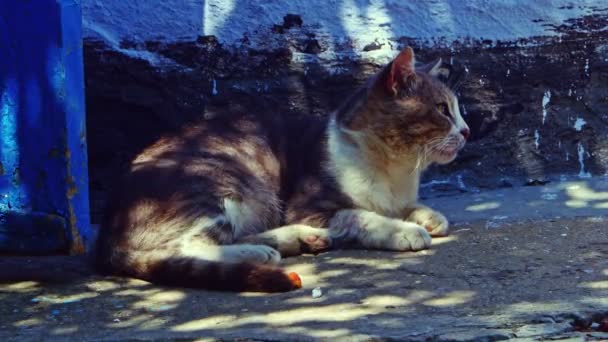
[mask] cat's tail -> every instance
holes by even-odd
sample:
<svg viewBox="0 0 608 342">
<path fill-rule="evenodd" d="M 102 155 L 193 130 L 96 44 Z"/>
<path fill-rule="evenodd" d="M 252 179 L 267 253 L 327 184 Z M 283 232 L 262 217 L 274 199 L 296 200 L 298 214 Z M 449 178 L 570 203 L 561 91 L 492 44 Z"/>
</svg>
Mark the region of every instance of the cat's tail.
<svg viewBox="0 0 608 342">
<path fill-rule="evenodd" d="M 302 287 L 301 278 L 295 273 L 287 273 L 282 269 L 277 267 L 247 263 L 226 263 L 214 261 L 210 261 L 188 256 L 160 256 L 156 253 L 136 252 L 127 256 L 117 263 L 115 258 L 112 266 L 107 265 L 101 269 L 114 274 L 132 277 L 162 285 L 206 289 L 211 290 L 241 292 L 285 292 L 297 289 Z"/>
</svg>

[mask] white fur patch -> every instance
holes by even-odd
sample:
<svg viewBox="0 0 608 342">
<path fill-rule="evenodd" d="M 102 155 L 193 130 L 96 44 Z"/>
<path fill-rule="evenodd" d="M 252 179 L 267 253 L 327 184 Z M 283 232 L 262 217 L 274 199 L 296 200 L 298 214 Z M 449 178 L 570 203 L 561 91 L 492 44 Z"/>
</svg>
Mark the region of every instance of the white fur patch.
<svg viewBox="0 0 608 342">
<path fill-rule="evenodd" d="M 460 112 L 458 98 L 455 96 L 450 96 L 449 99 L 450 99 L 449 103 L 450 111 L 455 121 L 455 127 L 454 127 L 457 133 L 461 131 L 460 130 L 469 128 L 468 126 L 462 117 Z"/>
<path fill-rule="evenodd" d="M 414 204 L 417 200 L 420 172 L 420 165 L 405 162 L 401 164 L 396 164 L 389 169 L 379 173 L 365 158 L 359 149 L 343 142 L 339 136 L 338 129 L 333 121 L 328 131 L 329 139 L 328 143 L 330 159 L 329 166 L 341 189 L 358 207 L 388 216 L 399 217 L 402 213 L 403 209 Z"/>
<path fill-rule="evenodd" d="M 242 236 L 255 233 L 265 228 L 267 218 L 265 217 L 266 211 L 261 206 L 250 203 L 237 201 L 226 198 L 223 200 L 224 208 L 224 214 L 233 227 L 234 231 L 234 238 L 238 239 Z"/>
<path fill-rule="evenodd" d="M 276 250 L 268 246 L 263 245 L 241 244 L 235 245 L 205 245 L 197 249 L 182 249 L 182 255 L 188 257 L 193 257 L 209 261 L 233 263 L 248 262 L 260 264 L 278 264 L 281 259 L 280 253 Z"/>
<path fill-rule="evenodd" d="M 332 231 L 332 238 L 348 240 L 356 240 L 365 247 L 370 248 L 393 250 L 401 251 L 418 250 L 430 247 L 431 241 L 431 237 L 424 227 L 414 223 L 395 218 L 388 218 L 373 212 L 358 209 L 354 210 L 344 210 L 335 215 L 330 222 L 330 228 Z"/>
<path fill-rule="evenodd" d="M 198 253 L 200 253 L 205 249 L 207 245 L 197 239 L 196 236 L 200 234 L 206 229 L 214 226 L 217 224 L 226 220 L 226 217 L 222 215 L 214 217 L 202 217 L 194 221 L 191 226 L 187 233 L 182 235 L 180 238 L 181 253 L 185 255 L 192 255 Z"/>
<path fill-rule="evenodd" d="M 214 217 L 203 217 L 196 220 L 186 234 L 181 237 L 181 244 L 180 253 L 182 256 L 198 258 L 209 261 L 226 262 L 236 263 L 239 262 L 249 262 L 265 264 L 277 264 L 281 259 L 280 253 L 274 249 L 270 247 L 262 245 L 244 244 L 226 245 L 212 245 L 195 237 L 202 231 L 219 223 L 222 223 L 229 219 L 233 226 L 235 221 L 239 224 L 244 225 L 248 224 L 247 218 L 255 217 L 248 211 L 251 209 L 239 202 L 229 200 L 225 200 L 226 210 L 226 215 L 221 215 Z"/>
</svg>

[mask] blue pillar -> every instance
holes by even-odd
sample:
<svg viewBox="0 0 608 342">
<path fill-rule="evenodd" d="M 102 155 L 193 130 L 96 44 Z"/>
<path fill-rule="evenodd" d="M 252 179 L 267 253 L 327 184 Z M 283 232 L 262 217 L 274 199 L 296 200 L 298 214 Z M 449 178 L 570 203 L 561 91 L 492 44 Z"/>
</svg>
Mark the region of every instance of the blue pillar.
<svg viewBox="0 0 608 342">
<path fill-rule="evenodd" d="M 80 0 L 43 0 L 27 1 L 7 0 L 0 2 L 0 253 L 46 254 L 51 253 L 84 253 L 91 240 L 89 215 L 84 86 Z"/>
</svg>

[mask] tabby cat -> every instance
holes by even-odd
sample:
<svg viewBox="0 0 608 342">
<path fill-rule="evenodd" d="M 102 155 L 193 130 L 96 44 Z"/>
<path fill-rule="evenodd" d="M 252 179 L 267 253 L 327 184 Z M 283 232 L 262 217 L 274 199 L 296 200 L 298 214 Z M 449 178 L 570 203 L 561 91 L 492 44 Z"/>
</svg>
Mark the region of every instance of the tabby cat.
<svg viewBox="0 0 608 342">
<path fill-rule="evenodd" d="M 326 118 L 282 116 L 244 113 L 213 117 L 186 128 L 178 135 L 164 137 L 136 157 L 126 178 L 109 202 L 97 246 L 97 264 L 102 271 L 168 285 L 230 291 L 282 292 L 301 287 L 297 275 L 287 273 L 277 266 L 282 257 L 321 252 L 330 248 L 357 248 L 399 251 L 415 251 L 431 247 L 431 236 L 445 236 L 448 232 L 448 222 L 443 215 L 416 202 L 420 175 L 431 163 L 445 164 L 453 160 L 469 135 L 469 129 L 460 114 L 457 99 L 451 89 L 437 78 L 444 70 L 441 61 L 416 69 L 413 49 L 405 48 L 397 57 L 350 97 L 339 109 Z"/>
</svg>

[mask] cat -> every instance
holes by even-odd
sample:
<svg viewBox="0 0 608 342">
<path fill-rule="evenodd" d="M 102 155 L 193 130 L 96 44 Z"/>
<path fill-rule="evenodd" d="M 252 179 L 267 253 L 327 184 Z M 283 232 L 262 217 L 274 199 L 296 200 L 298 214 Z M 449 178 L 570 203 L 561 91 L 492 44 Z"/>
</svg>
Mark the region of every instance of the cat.
<svg viewBox="0 0 608 342">
<path fill-rule="evenodd" d="M 445 164 L 453 161 L 469 136 L 469 129 L 461 116 L 456 96 L 439 78 L 446 70 L 440 61 L 416 68 L 414 51 L 408 46 L 357 91 L 337 110 L 326 118 L 237 113 L 209 118 L 185 128 L 179 135 L 163 137 L 135 158 L 127 175 L 109 202 L 98 239 L 96 257 L 99 270 L 112 274 L 137 278 L 165 285 L 227 291 L 284 292 L 301 287 L 300 279 L 277 266 L 282 257 L 325 251 L 334 248 L 357 248 L 399 251 L 415 251 L 430 248 L 432 236 L 448 235 L 448 221 L 443 215 L 417 202 L 420 174 L 432 163 Z"/>
</svg>

